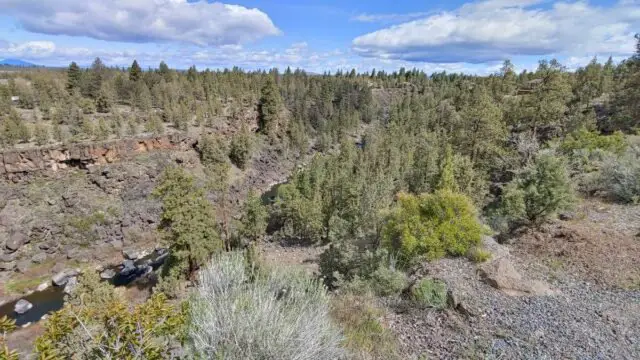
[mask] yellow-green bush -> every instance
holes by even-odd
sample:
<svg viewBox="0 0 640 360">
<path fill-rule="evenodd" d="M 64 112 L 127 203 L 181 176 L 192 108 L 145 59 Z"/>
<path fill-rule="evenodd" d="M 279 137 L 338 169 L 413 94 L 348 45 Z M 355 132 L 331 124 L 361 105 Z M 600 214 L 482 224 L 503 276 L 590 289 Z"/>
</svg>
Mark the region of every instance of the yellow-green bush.
<svg viewBox="0 0 640 360">
<path fill-rule="evenodd" d="M 599 149 L 617 154 L 621 154 L 627 149 L 627 143 L 622 132 L 618 131 L 611 135 L 603 135 L 585 129 L 581 129 L 566 137 L 566 138 L 560 146 L 560 149 L 564 152 L 570 155 L 576 150 L 579 150 L 583 149 L 591 151 Z"/>
<path fill-rule="evenodd" d="M 169 303 L 163 294 L 158 293 L 146 302 L 130 310 L 128 304 L 118 298 L 103 306 L 70 305 L 52 315 L 46 322 L 44 334 L 36 340 L 36 352 L 41 359 L 108 359 L 164 359 L 169 358 L 170 349 L 179 344 L 185 320 L 184 310 Z"/>
<path fill-rule="evenodd" d="M 419 257 L 425 257 L 430 260 L 439 258 L 446 255 L 459 256 L 465 255 L 472 246 L 479 244 L 484 230 L 477 218 L 477 212 L 470 198 L 462 194 L 457 193 L 444 189 L 431 194 L 414 195 L 403 193 L 399 194 L 397 205 L 388 218 L 383 233 L 383 246 L 398 254 L 401 260 L 407 263 Z"/>
</svg>

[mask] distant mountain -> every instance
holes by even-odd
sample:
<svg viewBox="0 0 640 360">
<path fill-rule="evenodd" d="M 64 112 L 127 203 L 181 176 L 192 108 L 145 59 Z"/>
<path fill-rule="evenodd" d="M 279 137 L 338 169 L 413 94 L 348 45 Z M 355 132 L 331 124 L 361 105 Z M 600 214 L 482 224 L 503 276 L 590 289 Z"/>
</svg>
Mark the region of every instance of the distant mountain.
<svg viewBox="0 0 640 360">
<path fill-rule="evenodd" d="M 38 65 L 29 62 L 18 59 L 0 59 L 0 66 L 4 66 L 25 67 L 35 67 Z"/>
</svg>

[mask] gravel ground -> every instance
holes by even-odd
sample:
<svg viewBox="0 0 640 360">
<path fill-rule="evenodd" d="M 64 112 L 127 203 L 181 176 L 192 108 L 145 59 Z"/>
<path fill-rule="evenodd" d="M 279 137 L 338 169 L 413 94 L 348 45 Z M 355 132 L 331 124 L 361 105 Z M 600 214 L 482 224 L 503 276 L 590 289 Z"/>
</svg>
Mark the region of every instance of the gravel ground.
<svg viewBox="0 0 640 360">
<path fill-rule="evenodd" d="M 478 267 L 465 259 L 444 259 L 425 266 L 419 273 L 445 281 L 472 316 L 463 315 L 453 310 L 438 311 L 428 309 L 422 310 L 391 305 L 387 320 L 390 327 L 396 332 L 406 356 L 410 358 L 425 358 L 456 359 L 460 358 L 507 359 L 640 359 L 640 291 L 620 290 L 607 290 L 585 282 L 557 276 L 551 285 L 556 294 L 551 296 L 510 296 L 482 282 L 476 273 Z M 518 270 L 529 279 L 545 279 L 544 266 L 508 255 Z"/>
</svg>

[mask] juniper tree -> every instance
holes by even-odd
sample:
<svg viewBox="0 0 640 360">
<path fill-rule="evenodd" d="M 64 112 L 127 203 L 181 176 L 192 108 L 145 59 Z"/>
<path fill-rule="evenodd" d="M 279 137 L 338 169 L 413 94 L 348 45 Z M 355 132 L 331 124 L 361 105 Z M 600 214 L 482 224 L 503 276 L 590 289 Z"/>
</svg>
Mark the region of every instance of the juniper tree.
<svg viewBox="0 0 640 360">
<path fill-rule="evenodd" d="M 159 184 L 153 191 L 153 195 L 162 201 L 162 207 L 161 222 L 159 227 L 169 248 L 170 254 L 161 274 L 169 281 L 179 279 L 187 279 L 201 266 L 208 260 L 212 253 L 222 249 L 222 242 L 220 238 L 215 220 L 215 214 L 212 204 L 208 201 L 202 188 L 197 186 L 193 177 L 180 167 L 168 167 L 161 177 Z"/>
</svg>

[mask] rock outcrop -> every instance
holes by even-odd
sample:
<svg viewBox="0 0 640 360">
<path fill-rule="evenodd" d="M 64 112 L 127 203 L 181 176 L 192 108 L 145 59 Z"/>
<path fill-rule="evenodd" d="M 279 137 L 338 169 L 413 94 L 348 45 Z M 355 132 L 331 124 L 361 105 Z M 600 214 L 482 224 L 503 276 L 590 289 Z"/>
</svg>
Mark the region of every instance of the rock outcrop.
<svg viewBox="0 0 640 360">
<path fill-rule="evenodd" d="M 13 180 L 19 179 L 22 175 L 37 172 L 54 172 L 71 167 L 86 168 L 95 164 L 113 163 L 122 159 L 142 153 L 161 150 L 185 150 L 192 146 L 196 141 L 179 134 L 173 134 L 162 136 L 119 140 L 99 143 L 75 144 L 37 148 L 10 150 L 0 152 L 0 176 Z"/>
</svg>

